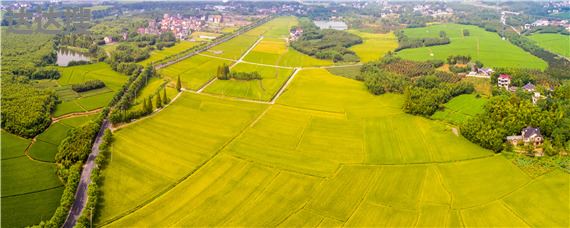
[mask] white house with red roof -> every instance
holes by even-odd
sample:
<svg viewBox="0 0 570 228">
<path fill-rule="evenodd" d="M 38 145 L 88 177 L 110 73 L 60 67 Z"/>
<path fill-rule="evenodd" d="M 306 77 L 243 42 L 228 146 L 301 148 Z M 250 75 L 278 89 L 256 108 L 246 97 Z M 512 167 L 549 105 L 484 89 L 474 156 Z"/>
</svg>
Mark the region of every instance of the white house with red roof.
<svg viewBox="0 0 570 228">
<path fill-rule="evenodd" d="M 511 76 L 507 74 L 501 74 L 498 78 L 498 86 L 501 87 L 505 87 L 503 88 L 508 89 L 511 83 Z"/>
</svg>

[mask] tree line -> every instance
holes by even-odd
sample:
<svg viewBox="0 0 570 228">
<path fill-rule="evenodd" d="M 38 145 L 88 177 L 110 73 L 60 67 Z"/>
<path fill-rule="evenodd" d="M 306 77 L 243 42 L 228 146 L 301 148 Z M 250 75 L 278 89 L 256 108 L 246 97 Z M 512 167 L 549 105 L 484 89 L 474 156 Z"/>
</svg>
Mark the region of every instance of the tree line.
<svg viewBox="0 0 570 228">
<path fill-rule="evenodd" d="M 362 43 L 362 39 L 358 36 L 347 32 L 330 29 L 319 29 L 309 18 L 301 18 L 298 26 L 304 30 L 301 36 L 298 40 L 290 42 L 291 47 L 302 53 L 321 59 L 327 59 L 332 60 L 335 62 L 357 62 L 360 60 L 352 50 L 348 49 L 351 46 Z"/>
<path fill-rule="evenodd" d="M 441 45 L 449 44 L 450 40 L 447 36 L 444 31 L 440 31 L 440 37 L 436 37 L 414 38 L 410 38 L 405 34 L 404 30 L 400 30 L 395 32 L 395 34 L 398 40 L 398 47 L 394 51 L 399 51 L 404 49 L 413 48 L 425 47 Z"/>
<path fill-rule="evenodd" d="M 105 87 L 105 83 L 103 81 L 95 79 L 96 80 L 90 80 L 77 84 L 72 84 L 71 88 L 72 88 L 73 91 L 78 92 L 83 92 L 96 89 Z"/>
<path fill-rule="evenodd" d="M 243 80 L 247 81 L 252 80 L 262 80 L 262 78 L 260 74 L 256 71 L 252 72 L 234 72 L 230 71 L 228 64 L 224 64 L 220 66 L 217 69 L 216 77 L 220 80 L 228 80 L 232 79 L 237 80 Z"/>
</svg>

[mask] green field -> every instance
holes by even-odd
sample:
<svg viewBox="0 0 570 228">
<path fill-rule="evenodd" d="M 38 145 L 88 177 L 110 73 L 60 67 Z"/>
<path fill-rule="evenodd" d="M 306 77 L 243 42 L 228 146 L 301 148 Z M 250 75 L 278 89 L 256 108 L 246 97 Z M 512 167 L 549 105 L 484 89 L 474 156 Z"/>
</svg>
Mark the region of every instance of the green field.
<svg viewBox="0 0 570 228">
<path fill-rule="evenodd" d="M 289 29 L 293 26 L 298 24 L 296 17 L 281 17 L 267 23 L 271 24 L 270 28 L 263 34 L 264 38 L 257 46 L 253 48 L 251 52 L 244 58 L 245 61 L 273 65 L 297 67 L 304 66 L 314 66 L 333 65 L 332 61 L 326 60 L 321 60 L 301 53 L 288 46 L 287 39 L 289 36 Z"/>
<path fill-rule="evenodd" d="M 200 167 L 221 149 L 228 140 L 235 136 L 261 112 L 263 105 L 237 102 L 228 102 L 212 98 L 185 93 L 172 105 L 152 118 L 143 120 L 131 127 L 122 129 L 115 133 L 115 142 L 112 147 L 112 161 L 104 171 L 105 178 L 102 188 L 104 192 L 101 216 L 102 221 L 121 215 L 136 207 L 146 200 L 152 198 Z M 128 198 L 122 192 L 126 190 L 131 191 Z M 156 130 L 147 132 L 148 127 Z M 216 124 L 222 122 L 226 123 L 222 125 Z M 164 143 L 158 146 L 156 142 Z M 191 138 L 185 137 L 192 134 Z M 140 173 L 146 173 L 139 177 Z"/>
<path fill-rule="evenodd" d="M 8 227 L 19 227 L 35 225 L 50 218 L 58 206 L 64 187 L 60 180 L 56 174 L 56 168 L 54 163 L 59 144 L 67 135 L 68 131 L 83 124 L 97 116 L 97 114 L 64 119 L 50 125 L 50 127 L 36 137 L 35 141 L 32 145 L 32 140 L 21 138 L 15 135 L 2 131 L 1 136 L 2 168 L 1 172 L 2 188 L 2 225 Z M 26 148 L 29 149 L 26 156 Z"/>
<path fill-rule="evenodd" d="M 557 34 L 547 33 L 541 34 L 534 34 L 528 37 L 535 41 L 540 46 L 551 52 L 567 57 L 570 57 L 570 36 L 568 35 Z"/>
<path fill-rule="evenodd" d="M 404 97 L 390 93 L 375 97 L 367 92 L 361 82 L 333 75 L 323 69 L 301 70 L 275 105 L 264 105 L 196 94 L 186 93 L 166 109 L 155 116 L 120 130 L 116 134 L 109 166 L 105 171 L 101 212 L 97 223 L 114 227 L 145 226 L 284 226 L 288 227 L 311 226 L 515 226 L 568 226 L 569 207 L 557 205 L 570 202 L 567 191 L 570 175 L 558 171 L 533 179 L 502 156 L 483 149 L 452 133 L 450 128 L 439 122 L 405 114 L 400 109 Z M 531 211 L 524 203 L 526 197 L 536 204 Z"/>
<path fill-rule="evenodd" d="M 112 70 L 110 66 L 102 62 L 93 64 L 68 67 L 60 67 L 61 76 L 57 81 L 56 93 L 62 102 L 57 105 L 53 115 L 57 117 L 63 115 L 70 113 L 87 111 L 96 109 L 107 105 L 114 95 L 115 91 L 119 90 L 127 79 L 126 76 Z M 107 87 L 104 88 L 78 93 L 71 90 L 71 85 L 95 79 L 103 81 Z"/>
<path fill-rule="evenodd" d="M 432 115 L 432 119 L 444 120 L 454 124 L 458 125 L 465 122 L 469 118 L 475 116 L 476 114 L 483 113 L 483 107 L 488 99 L 482 98 L 477 98 L 476 95 L 470 94 L 466 94 L 455 97 L 445 104 L 444 105 L 444 111 L 438 111 Z"/>
<path fill-rule="evenodd" d="M 332 65 L 333 61 L 318 59 L 301 53 L 288 46 L 285 38 L 277 39 L 273 38 L 265 38 L 243 59 L 246 61 L 272 65 L 296 67 L 313 66 L 321 66 Z"/>
<path fill-rule="evenodd" d="M 451 44 L 435 46 L 407 49 L 397 52 L 400 57 L 407 59 L 422 61 L 433 59 L 437 59 L 445 61 L 448 56 L 453 55 L 467 55 L 471 56 L 473 60 L 479 60 L 488 67 L 506 67 L 546 69 L 547 63 L 535 56 L 502 39 L 495 33 L 488 32 L 481 28 L 475 26 L 454 24 L 441 24 L 420 28 L 412 28 L 403 30 L 406 35 L 410 38 L 439 37 L 440 31 L 444 31 L 451 40 Z M 463 36 L 463 29 L 469 30 L 471 36 Z"/>
<path fill-rule="evenodd" d="M 1 135 L 1 149 L 2 155 L 1 174 L 2 190 L 1 195 L 2 225 L 6 227 L 20 227 L 34 225 L 45 219 L 50 218 L 59 204 L 59 200 L 63 190 L 63 185 L 57 177 L 55 173 L 56 167 L 52 163 L 48 163 L 32 160 L 25 155 L 25 151 L 31 140 L 24 139 L 6 132 L 2 130 Z"/>
<path fill-rule="evenodd" d="M 257 72 L 262 76 L 262 80 L 252 80 L 248 81 L 242 80 L 217 80 L 206 88 L 205 92 L 208 93 L 217 94 L 225 96 L 248 98 L 267 101 L 272 99 L 278 91 L 292 74 L 293 70 L 289 69 L 270 67 L 243 63 L 239 63 L 230 70 L 237 72 Z"/>
<path fill-rule="evenodd" d="M 355 30 L 350 30 L 350 32 L 359 36 L 363 39 L 363 43 L 349 47 L 352 51 L 356 52 L 357 56 L 359 56 L 361 62 L 367 62 L 377 60 L 386 54 L 387 52 L 392 51 L 398 46 L 397 40 L 393 33 L 382 34 L 368 33 Z"/>
<path fill-rule="evenodd" d="M 179 76 L 182 83 L 182 87 L 188 89 L 196 90 L 203 86 L 210 80 L 214 78 L 216 73 L 217 67 L 223 65 L 224 63 L 228 65 L 232 63 L 231 61 L 197 55 L 174 64 L 160 70 L 159 72 L 161 75 L 170 79 L 174 84 Z"/>
<path fill-rule="evenodd" d="M 296 23 L 295 17 L 278 17 L 245 33 L 230 40 L 214 47 L 208 53 L 221 57 L 237 60 L 262 36 L 269 38 L 279 38 L 287 35 L 290 27 Z"/>
<path fill-rule="evenodd" d="M 173 46 L 171 47 L 165 48 L 161 50 L 156 50 L 152 52 L 151 51 L 150 57 L 138 63 L 139 64 L 143 66 L 145 66 L 154 62 L 159 61 L 167 57 L 175 55 L 181 52 L 191 48 L 201 43 L 196 42 L 184 41 L 180 41 Z"/>
</svg>

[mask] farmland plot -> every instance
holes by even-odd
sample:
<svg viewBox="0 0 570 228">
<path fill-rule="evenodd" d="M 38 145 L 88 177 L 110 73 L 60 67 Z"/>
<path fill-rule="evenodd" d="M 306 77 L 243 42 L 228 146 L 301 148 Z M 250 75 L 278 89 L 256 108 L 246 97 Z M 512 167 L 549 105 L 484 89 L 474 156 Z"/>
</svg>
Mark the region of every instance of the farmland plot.
<svg viewBox="0 0 570 228">
<path fill-rule="evenodd" d="M 64 187 L 55 174 L 55 165 L 48 163 L 30 160 L 24 153 L 30 141 L 3 131 L 1 133 L 2 168 L 1 172 L 2 190 L 1 195 L 2 199 L 2 225 L 9 227 L 19 227 L 33 225 L 38 223 L 42 220 L 51 216 L 59 204 L 59 200 Z"/>
<path fill-rule="evenodd" d="M 454 24 L 442 24 L 438 25 L 434 25 L 422 28 L 412 28 L 403 30 L 406 35 L 410 38 L 439 37 L 440 31 L 444 31 L 451 41 L 451 44 L 435 46 L 407 49 L 397 52 L 397 55 L 405 59 L 423 61 L 433 59 L 437 59 L 445 61 L 448 56 L 453 55 L 466 55 L 471 56 L 473 60 L 479 60 L 487 66 L 494 67 L 505 67 L 545 69 L 547 65 L 543 60 L 533 55 L 510 43 L 506 40 L 502 40 L 498 34 L 489 32 L 481 28 L 475 26 Z M 464 28 L 468 30 L 470 35 L 464 37 L 463 32 Z"/>
<path fill-rule="evenodd" d="M 368 33 L 355 30 L 348 31 L 359 36 L 363 39 L 363 43 L 350 47 L 350 50 L 354 51 L 360 59 L 361 62 L 367 62 L 377 60 L 384 56 L 387 53 L 394 50 L 398 45 L 397 40 L 393 33 L 382 34 Z"/>
<path fill-rule="evenodd" d="M 174 84 L 179 76 L 181 81 L 183 88 L 189 89 L 196 90 L 202 86 L 215 77 L 216 71 L 218 67 L 224 64 L 228 65 L 232 63 L 231 61 L 224 60 L 216 58 L 212 58 L 198 55 L 184 60 L 169 66 L 160 70 L 159 73 L 163 76 L 169 78 Z"/>
<path fill-rule="evenodd" d="M 534 34 L 528 37 L 535 41 L 540 46 L 547 50 L 552 52 L 566 57 L 570 57 L 570 35 L 543 33 L 545 34 Z"/>
<path fill-rule="evenodd" d="M 217 80 L 206 88 L 205 92 L 215 94 L 219 94 L 225 96 L 248 98 L 267 101 L 272 99 L 278 91 L 292 74 L 293 70 L 288 69 L 264 66 L 242 63 L 240 63 L 231 69 L 231 71 L 240 72 L 258 72 L 262 78 L 261 80 Z"/>
<path fill-rule="evenodd" d="M 568 173 L 556 171 L 533 180 L 504 157 L 483 149 L 452 133 L 450 128 L 439 122 L 405 114 L 401 110 L 403 96 L 395 94 L 371 96 L 360 82 L 332 75 L 323 69 L 301 70 L 275 105 L 266 105 L 196 94 L 184 94 L 168 108 L 153 117 L 117 131 L 111 161 L 105 173 L 104 198 L 99 224 L 115 227 L 136 226 L 363 226 L 548 226 L 568 226 L 567 215 L 570 209 L 555 202 L 569 203 L 568 192 L 561 192 L 568 187 Z M 526 199 L 537 208 L 536 212 L 525 207 Z M 540 209 L 541 198 L 546 206 Z"/>
</svg>

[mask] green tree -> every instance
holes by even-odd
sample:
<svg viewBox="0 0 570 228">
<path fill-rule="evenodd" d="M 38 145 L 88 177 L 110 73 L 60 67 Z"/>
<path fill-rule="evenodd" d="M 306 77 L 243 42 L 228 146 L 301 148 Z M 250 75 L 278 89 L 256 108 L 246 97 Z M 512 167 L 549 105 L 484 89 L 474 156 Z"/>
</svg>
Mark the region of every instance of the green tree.
<svg viewBox="0 0 570 228">
<path fill-rule="evenodd" d="M 160 93 L 157 93 L 156 96 L 156 106 L 157 108 L 161 108 L 162 106 L 162 102 Z"/>
<path fill-rule="evenodd" d="M 148 109 L 146 98 L 144 98 L 142 102 L 143 105 L 142 110 L 146 112 Z"/>
<path fill-rule="evenodd" d="M 169 98 L 167 96 L 166 92 L 166 88 L 163 88 L 163 97 L 162 101 L 163 99 L 163 104 L 165 105 L 169 103 Z"/>
<path fill-rule="evenodd" d="M 181 90 L 181 85 L 180 76 L 178 75 L 176 86 L 177 91 L 180 92 Z"/>
<path fill-rule="evenodd" d="M 147 105 L 148 111 L 149 113 L 153 111 L 153 107 L 151 97 L 149 97 L 148 101 L 147 99 L 148 104 Z"/>
<path fill-rule="evenodd" d="M 542 147 L 545 154 L 549 156 L 553 156 L 557 154 L 557 152 L 553 147 L 551 141 L 547 139 L 545 139 L 543 144 Z"/>
</svg>

